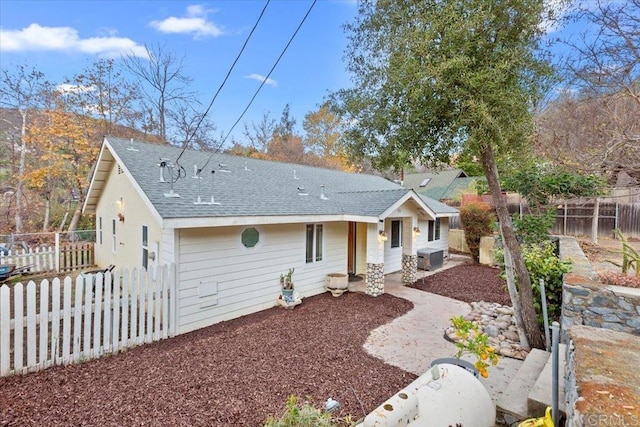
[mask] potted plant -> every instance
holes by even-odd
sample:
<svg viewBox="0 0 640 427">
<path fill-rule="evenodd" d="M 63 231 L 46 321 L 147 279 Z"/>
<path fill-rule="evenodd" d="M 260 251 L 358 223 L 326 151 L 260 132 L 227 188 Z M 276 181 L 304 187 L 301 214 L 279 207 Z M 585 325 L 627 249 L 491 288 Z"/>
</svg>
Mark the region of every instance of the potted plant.
<svg viewBox="0 0 640 427">
<path fill-rule="evenodd" d="M 287 302 L 293 301 L 294 284 L 292 278 L 292 276 L 295 270 L 294 268 L 290 268 L 286 274 L 280 274 L 280 281 L 282 292 L 283 299 Z"/>
</svg>

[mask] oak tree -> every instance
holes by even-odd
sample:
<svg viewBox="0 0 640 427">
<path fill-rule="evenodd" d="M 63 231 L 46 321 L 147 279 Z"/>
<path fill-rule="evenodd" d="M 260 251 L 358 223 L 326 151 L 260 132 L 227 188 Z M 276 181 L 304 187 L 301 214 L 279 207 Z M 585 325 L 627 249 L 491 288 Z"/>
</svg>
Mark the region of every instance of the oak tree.
<svg viewBox="0 0 640 427">
<path fill-rule="evenodd" d="M 414 159 L 424 163 L 448 163 L 452 154 L 467 148 L 480 159 L 495 204 L 506 249 L 517 276 L 519 293 L 510 292 L 514 308 L 521 309 L 523 325 L 531 346 L 542 348 L 544 344 L 535 313 L 531 283 L 500 188 L 496 157 L 528 148 L 533 130 L 532 110 L 545 88 L 551 69 L 537 53 L 542 33 L 540 25 L 544 10 L 541 0 L 382 0 L 360 2 L 357 20 L 347 26 L 350 40 L 347 52 L 348 68 L 353 75 L 354 87 L 336 95 L 351 126 L 346 134 L 352 154 L 372 157 L 378 166 L 393 166 L 399 169 Z"/>
</svg>

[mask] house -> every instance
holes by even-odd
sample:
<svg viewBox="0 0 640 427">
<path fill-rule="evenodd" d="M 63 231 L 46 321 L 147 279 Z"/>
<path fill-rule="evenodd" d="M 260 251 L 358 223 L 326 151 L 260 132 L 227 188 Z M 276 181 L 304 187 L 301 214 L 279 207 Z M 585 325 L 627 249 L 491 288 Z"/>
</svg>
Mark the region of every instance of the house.
<svg viewBox="0 0 640 427">
<path fill-rule="evenodd" d="M 486 181 L 486 177 L 470 177 L 461 169 L 446 169 L 436 172 L 432 172 L 409 174 L 404 175 L 404 180 L 402 185 L 407 188 L 411 188 L 419 194 L 448 204 L 457 204 L 461 196 L 464 192 L 469 192 L 473 185 L 477 181 Z"/>
<path fill-rule="evenodd" d="M 330 273 L 348 273 L 365 276 L 367 293 L 375 296 L 384 292 L 383 274 L 402 270 L 405 283 L 415 280 L 418 248 L 442 249 L 448 256 L 448 220 L 459 214 L 456 210 L 380 177 L 185 149 L 105 136 L 84 206 L 84 212 L 94 212 L 96 216 L 96 261 L 99 266 L 116 265 L 117 269 L 150 268 L 159 264 L 175 264 L 177 299 L 177 332 L 182 333 L 274 306 L 280 291 L 279 276 L 294 267 L 295 290 L 304 297 L 324 292 L 325 277 Z"/>
</svg>

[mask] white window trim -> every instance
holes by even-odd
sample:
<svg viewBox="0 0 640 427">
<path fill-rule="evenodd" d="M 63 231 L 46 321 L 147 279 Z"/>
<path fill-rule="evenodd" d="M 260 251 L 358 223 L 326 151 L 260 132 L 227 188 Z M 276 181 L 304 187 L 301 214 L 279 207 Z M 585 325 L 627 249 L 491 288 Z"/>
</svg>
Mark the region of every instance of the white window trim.
<svg viewBox="0 0 640 427">
<path fill-rule="evenodd" d="M 403 223 L 402 219 L 391 219 L 389 225 L 390 228 L 389 233 L 389 238 L 388 240 L 390 249 L 393 250 L 401 249 L 403 246 Z M 399 245 L 397 246 L 392 246 L 393 238 L 393 223 L 398 221 L 399 225 L 398 235 Z"/>
<path fill-rule="evenodd" d="M 325 262 L 326 254 L 326 225 L 323 223 L 306 223 L 304 227 L 304 261 L 306 265 L 310 264 L 314 264 L 321 263 Z M 310 262 L 307 259 L 307 226 L 313 226 L 312 258 Z M 320 242 L 322 250 L 322 259 L 317 260 L 316 246 L 317 248 L 317 229 L 318 225 L 322 227 L 322 241 Z"/>
<path fill-rule="evenodd" d="M 148 225 L 143 224 L 141 227 L 141 231 L 142 233 L 141 237 L 142 255 L 142 267 L 148 269 L 148 265 L 149 243 L 149 229 Z M 144 230 L 146 227 L 147 240 L 147 244 L 145 245 L 143 240 Z M 146 257 L 144 256 L 145 252 L 146 250 Z"/>
<path fill-rule="evenodd" d="M 112 221 L 112 251 L 115 255 L 117 248 L 117 219 L 113 218 Z"/>
</svg>

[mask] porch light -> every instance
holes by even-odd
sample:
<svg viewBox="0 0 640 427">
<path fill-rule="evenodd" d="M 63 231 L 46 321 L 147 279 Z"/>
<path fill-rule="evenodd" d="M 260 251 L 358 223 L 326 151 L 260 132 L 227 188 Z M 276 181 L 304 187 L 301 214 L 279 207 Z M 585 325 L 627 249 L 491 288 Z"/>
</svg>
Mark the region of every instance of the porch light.
<svg viewBox="0 0 640 427">
<path fill-rule="evenodd" d="M 383 242 L 388 240 L 388 238 L 386 232 L 384 230 L 380 230 L 379 233 L 379 240 Z"/>
<path fill-rule="evenodd" d="M 416 227 L 413 228 L 413 230 L 416 236 L 418 236 L 422 233 L 421 232 L 420 228 L 416 226 Z"/>
</svg>

